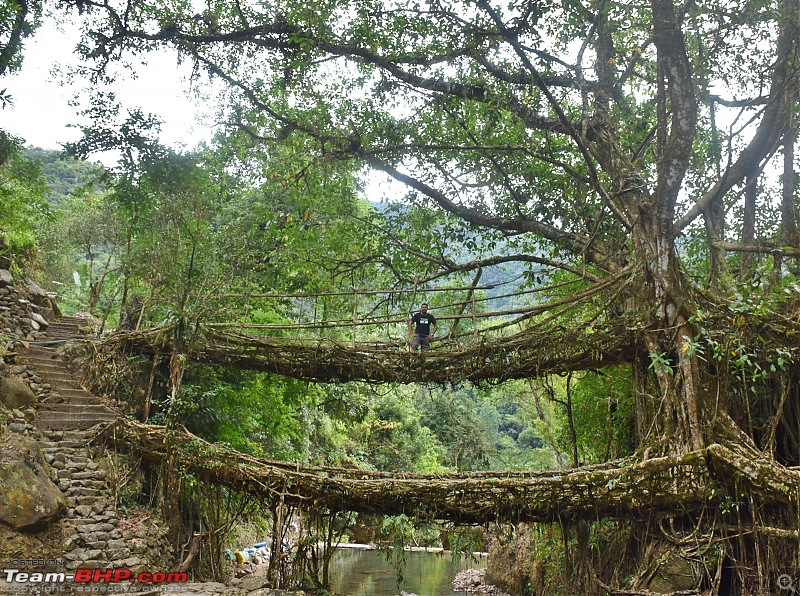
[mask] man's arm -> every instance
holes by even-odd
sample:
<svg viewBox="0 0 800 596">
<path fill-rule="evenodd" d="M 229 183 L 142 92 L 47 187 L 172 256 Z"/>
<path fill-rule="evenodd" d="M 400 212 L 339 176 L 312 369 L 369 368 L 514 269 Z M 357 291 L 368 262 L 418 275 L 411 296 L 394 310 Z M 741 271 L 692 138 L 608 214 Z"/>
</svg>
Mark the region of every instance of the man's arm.
<svg viewBox="0 0 800 596">
<path fill-rule="evenodd" d="M 413 335 L 413 317 L 408 319 L 408 327 L 409 335 Z"/>
<path fill-rule="evenodd" d="M 438 327 L 438 322 L 434 319 L 433 327 L 430 332 L 429 338 L 432 338 L 435 334 Z"/>
</svg>

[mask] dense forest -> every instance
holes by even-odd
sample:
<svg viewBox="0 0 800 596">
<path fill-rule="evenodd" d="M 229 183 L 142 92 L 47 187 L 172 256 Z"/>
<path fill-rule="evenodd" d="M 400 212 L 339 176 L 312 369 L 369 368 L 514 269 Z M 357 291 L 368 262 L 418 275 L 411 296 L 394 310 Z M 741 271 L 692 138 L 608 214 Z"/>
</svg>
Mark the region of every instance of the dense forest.
<svg viewBox="0 0 800 596">
<path fill-rule="evenodd" d="M 90 312 L 103 341 L 94 382 L 143 422 L 177 428 L 256 457 L 377 472 L 445 474 L 489 470 L 614 470 L 615 476 L 577 477 L 569 501 L 548 503 L 548 513 L 529 525 L 508 520 L 482 529 L 495 557 L 524 579 L 516 587 L 531 593 L 646 593 L 668 560 L 692 579 L 682 593 L 765 593 L 800 560 L 800 416 L 796 162 L 800 9 L 799 2 L 599 2 L 582 3 L 402 1 L 208 2 L 201 12 L 183 3 L 78 1 L 47 4 L 50 16 L 80 27 L 81 73 L 88 82 L 83 137 L 59 154 L 29 147 L 5 132 L 0 139 L 0 266 L 24 270 L 57 295 L 64 312 Z M 345 359 L 365 344 L 392 361 L 408 354 L 407 317 L 425 300 L 441 322 L 431 352 L 417 361 L 430 366 L 453 354 L 448 382 L 378 383 L 369 378 L 343 383 L 332 364 L 316 375 L 279 376 L 257 367 L 251 354 L 266 341 L 334 349 Z M 217 89 L 219 127 L 212 143 L 186 151 L 159 142 L 159 121 L 112 93 L 120 67 L 167 50 L 194 66 L 188 86 Z M 12 1 L 1 19 L 0 76 L 24 67 L 24 41 L 36 28 L 43 6 Z M 417 517 L 369 522 L 406 539 L 431 532 L 422 510 Z M 467 352 L 484 346 L 496 378 L 469 384 Z M 368 190 L 389 180 L 401 190 L 381 204 Z M 92 155 L 114 151 L 115 167 L 91 165 Z M 522 375 L 515 357 L 534 350 Z M 607 496 L 614 506 L 595 508 Z"/>
</svg>

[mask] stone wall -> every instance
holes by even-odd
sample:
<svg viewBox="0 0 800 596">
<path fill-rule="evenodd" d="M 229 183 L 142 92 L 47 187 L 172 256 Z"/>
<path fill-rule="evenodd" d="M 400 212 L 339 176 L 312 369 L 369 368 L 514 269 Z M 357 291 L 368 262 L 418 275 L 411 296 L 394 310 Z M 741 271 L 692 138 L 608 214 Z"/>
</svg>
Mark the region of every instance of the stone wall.
<svg viewBox="0 0 800 596">
<path fill-rule="evenodd" d="M 0 268 L 0 337 L 17 340 L 35 340 L 40 332 L 45 331 L 50 322 L 59 314 L 55 302 L 40 286 L 31 280 L 22 280 L 16 281 L 9 271 Z"/>
</svg>

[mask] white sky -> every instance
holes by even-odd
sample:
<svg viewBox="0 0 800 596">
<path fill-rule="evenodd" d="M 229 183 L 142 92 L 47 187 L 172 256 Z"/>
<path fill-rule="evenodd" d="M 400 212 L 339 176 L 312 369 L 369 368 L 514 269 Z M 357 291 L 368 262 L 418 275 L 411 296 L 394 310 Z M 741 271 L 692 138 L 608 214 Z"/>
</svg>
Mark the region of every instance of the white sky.
<svg viewBox="0 0 800 596">
<path fill-rule="evenodd" d="M 25 144 L 48 149 L 60 149 L 62 143 L 80 139 L 80 130 L 68 127 L 83 121 L 79 115 L 81 107 L 71 106 L 70 101 L 87 83 L 79 80 L 74 86 L 64 85 L 60 76 L 52 74 L 53 69 L 60 68 L 66 72 L 68 65 L 78 63 L 72 52 L 78 36 L 59 31 L 51 22 L 45 22 L 35 35 L 26 41 L 22 66 L 19 72 L 0 79 L 0 90 L 6 87 L 15 104 L 0 111 L 0 127 L 25 140 Z M 187 84 L 182 75 L 187 69 L 179 69 L 174 58 L 165 56 L 156 63 L 137 69 L 138 79 L 125 81 L 114 86 L 118 97 L 128 108 L 138 107 L 147 113 L 155 113 L 163 122 L 160 142 L 175 147 L 182 145 L 193 147 L 201 141 L 210 139 L 212 132 L 210 126 L 197 124 L 194 117 L 200 112 L 186 95 Z"/>
<path fill-rule="evenodd" d="M 19 72 L 0 78 L 0 90 L 5 88 L 12 97 L 14 105 L 0 110 L 0 128 L 24 140 L 25 145 L 60 151 L 63 143 L 77 141 L 82 133 L 74 126 L 86 121 L 80 116 L 81 106 L 69 105 L 79 93 L 88 88 L 88 81 L 77 81 L 70 86 L 57 71 L 67 72 L 70 65 L 78 64 L 73 49 L 78 39 L 77 33 L 69 34 L 59 30 L 54 23 L 46 20 L 31 39 L 26 41 L 22 66 Z M 113 86 L 119 98 L 127 108 L 140 107 L 144 112 L 155 114 L 163 121 L 160 138 L 162 143 L 176 148 L 197 146 L 201 141 L 210 141 L 213 131 L 213 120 L 209 114 L 203 114 L 203 110 L 210 111 L 209 104 L 199 108 L 188 95 L 185 76 L 189 74 L 185 66 L 179 69 L 175 57 L 164 54 L 158 61 L 151 58 L 151 64 L 137 68 L 137 78 L 128 77 Z M 382 175 L 367 174 L 365 195 L 375 201 L 402 194 L 405 188 Z M 91 156 L 91 160 L 113 166 L 117 159 L 114 154 Z"/>
</svg>

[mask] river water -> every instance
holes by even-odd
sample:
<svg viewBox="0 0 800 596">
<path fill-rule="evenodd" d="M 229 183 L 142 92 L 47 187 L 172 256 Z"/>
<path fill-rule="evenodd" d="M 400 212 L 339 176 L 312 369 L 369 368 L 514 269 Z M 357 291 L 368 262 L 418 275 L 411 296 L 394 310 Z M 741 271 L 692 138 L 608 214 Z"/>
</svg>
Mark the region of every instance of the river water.
<svg viewBox="0 0 800 596">
<path fill-rule="evenodd" d="M 397 596 L 401 590 L 423 596 L 449 596 L 466 593 L 454 591 L 452 582 L 456 574 L 460 570 L 485 566 L 485 557 L 481 557 L 476 561 L 459 560 L 453 561 L 450 553 L 415 551 L 407 551 L 402 583 L 398 587 L 395 567 L 386 561 L 385 553 L 380 551 L 349 548 L 342 548 L 335 551 L 331 564 L 331 585 L 333 593 L 343 596 Z"/>
</svg>

